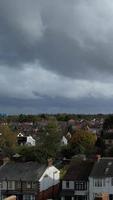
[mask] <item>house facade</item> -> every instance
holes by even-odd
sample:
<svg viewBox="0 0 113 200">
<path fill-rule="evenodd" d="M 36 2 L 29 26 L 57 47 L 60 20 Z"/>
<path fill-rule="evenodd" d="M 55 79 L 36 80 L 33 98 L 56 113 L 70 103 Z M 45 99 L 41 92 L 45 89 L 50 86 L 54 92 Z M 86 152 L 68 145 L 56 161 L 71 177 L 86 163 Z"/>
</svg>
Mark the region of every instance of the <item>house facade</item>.
<svg viewBox="0 0 113 200">
<path fill-rule="evenodd" d="M 60 197 L 61 195 L 61 200 L 88 200 L 89 198 L 89 185 L 88 178 L 92 168 L 93 164 L 93 162 L 92 161 L 80 160 L 82 161 L 79 160 L 75 161 L 73 162 L 75 163 L 72 163 L 67 172 L 62 181 L 62 187 Z"/>
<path fill-rule="evenodd" d="M 95 164 L 90 175 L 89 180 L 89 194 L 90 200 L 93 200 L 98 196 L 104 193 L 107 193 L 109 196 L 109 200 L 113 200 L 113 158 L 108 158 L 110 157 L 104 158 L 105 157 L 101 158 L 95 163 Z"/>
<path fill-rule="evenodd" d="M 59 188 L 59 178 L 60 180 L 59 174 L 59 170 L 55 167 L 53 165 L 49 166 L 41 165 L 35 162 L 18 163 L 13 163 L 9 162 L 1 167 L 0 170 L 0 183 L 1 199 L 3 199 L 8 196 L 12 195 L 16 195 L 17 199 L 20 200 L 46 200 L 46 199 L 55 197 L 57 195 Z"/>
</svg>

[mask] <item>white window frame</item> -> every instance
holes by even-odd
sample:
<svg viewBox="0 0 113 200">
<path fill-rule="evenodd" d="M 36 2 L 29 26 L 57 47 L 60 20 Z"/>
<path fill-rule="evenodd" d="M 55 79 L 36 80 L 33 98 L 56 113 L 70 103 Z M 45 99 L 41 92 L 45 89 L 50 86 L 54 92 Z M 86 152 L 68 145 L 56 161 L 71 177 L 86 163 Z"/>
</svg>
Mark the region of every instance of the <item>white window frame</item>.
<svg viewBox="0 0 113 200">
<path fill-rule="evenodd" d="M 102 187 L 103 183 L 102 185 L 102 179 L 95 179 L 94 183 L 95 187 Z"/>
<path fill-rule="evenodd" d="M 8 181 L 8 189 L 13 189 L 13 187 L 14 181 Z"/>
<path fill-rule="evenodd" d="M 28 181 L 27 183 L 26 181 L 26 187 L 27 189 L 31 189 L 32 187 L 32 182 Z"/>
</svg>

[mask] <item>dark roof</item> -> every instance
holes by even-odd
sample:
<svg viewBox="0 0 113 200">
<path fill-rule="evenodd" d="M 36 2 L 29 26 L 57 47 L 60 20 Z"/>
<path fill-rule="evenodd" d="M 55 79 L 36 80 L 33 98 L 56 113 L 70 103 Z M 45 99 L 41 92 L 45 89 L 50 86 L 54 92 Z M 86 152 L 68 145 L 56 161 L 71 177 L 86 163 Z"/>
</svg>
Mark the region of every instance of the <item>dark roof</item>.
<svg viewBox="0 0 113 200">
<path fill-rule="evenodd" d="M 90 177 L 96 177 L 94 178 L 101 177 L 99 178 L 104 177 L 113 177 L 113 158 L 109 157 L 102 157 L 104 158 L 100 158 L 95 164 L 90 175 Z"/>
<path fill-rule="evenodd" d="M 16 162 L 18 163 L 10 162 L 0 167 L 0 180 L 8 179 L 9 180 L 21 180 L 19 179 L 26 181 L 35 181 L 39 180 L 39 179 L 44 172 L 47 167 L 47 166 L 39 164 L 36 162 L 26 162 L 22 163 Z"/>
<path fill-rule="evenodd" d="M 73 162 L 70 166 L 66 174 L 63 179 L 64 180 L 71 180 L 75 181 L 78 180 L 76 181 L 83 180 L 88 180 L 89 175 L 92 169 L 94 163 L 93 161 L 85 160 L 77 160 Z"/>
</svg>

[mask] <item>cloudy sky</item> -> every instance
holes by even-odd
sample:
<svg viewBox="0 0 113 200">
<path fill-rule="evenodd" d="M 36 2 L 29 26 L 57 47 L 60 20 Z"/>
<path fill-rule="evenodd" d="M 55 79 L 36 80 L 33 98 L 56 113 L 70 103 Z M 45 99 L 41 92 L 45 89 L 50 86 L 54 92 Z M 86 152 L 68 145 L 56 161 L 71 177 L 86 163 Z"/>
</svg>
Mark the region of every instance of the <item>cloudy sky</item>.
<svg viewBox="0 0 113 200">
<path fill-rule="evenodd" d="M 0 0 L 0 112 L 3 112 L 11 114 L 20 113 L 56 113 L 60 112 L 83 113 L 113 113 L 113 0 L 9 0 Z"/>
</svg>

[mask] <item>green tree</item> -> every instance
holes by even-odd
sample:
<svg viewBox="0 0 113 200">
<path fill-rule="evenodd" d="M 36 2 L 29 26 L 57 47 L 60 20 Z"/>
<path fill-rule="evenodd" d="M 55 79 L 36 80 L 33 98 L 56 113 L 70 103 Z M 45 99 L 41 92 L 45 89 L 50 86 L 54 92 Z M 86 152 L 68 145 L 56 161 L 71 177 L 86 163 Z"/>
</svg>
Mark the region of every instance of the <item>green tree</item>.
<svg viewBox="0 0 113 200">
<path fill-rule="evenodd" d="M 16 145 L 16 133 L 12 132 L 12 130 L 8 127 L 10 126 L 3 125 L 5 126 L 0 126 L 0 147 L 3 148 L 7 147 L 10 148 L 14 148 Z"/>
<path fill-rule="evenodd" d="M 109 115 L 105 120 L 103 126 L 103 130 L 113 129 L 113 115 Z"/>
<path fill-rule="evenodd" d="M 16 153 L 18 153 L 21 157 L 19 158 L 25 161 L 38 161 L 39 163 L 43 163 L 47 162 L 47 156 L 45 152 L 44 154 L 44 150 L 36 146 L 35 147 L 29 146 L 30 147 L 26 146 L 18 146 L 16 149 Z"/>
<path fill-rule="evenodd" d="M 78 131 L 72 135 L 71 142 L 70 140 L 71 149 L 72 147 L 75 151 L 75 153 L 86 153 L 90 151 L 91 151 L 95 144 L 96 140 L 96 136 L 93 134 L 87 131 L 81 130 Z"/>
<path fill-rule="evenodd" d="M 14 154 L 16 145 L 16 133 L 12 132 L 12 131 L 9 126 L 0 126 L 0 147 L 5 154 L 5 155 L 10 156 L 12 156 Z"/>
<path fill-rule="evenodd" d="M 60 146 L 61 142 L 61 131 L 56 120 L 55 119 L 51 119 L 48 123 L 48 124 L 43 133 L 41 134 L 40 147 L 41 148 L 43 149 L 45 153 L 49 156 L 55 157 L 58 151 L 60 151 L 61 145 Z"/>
</svg>

